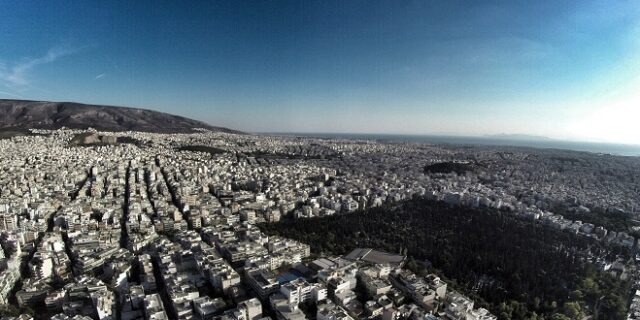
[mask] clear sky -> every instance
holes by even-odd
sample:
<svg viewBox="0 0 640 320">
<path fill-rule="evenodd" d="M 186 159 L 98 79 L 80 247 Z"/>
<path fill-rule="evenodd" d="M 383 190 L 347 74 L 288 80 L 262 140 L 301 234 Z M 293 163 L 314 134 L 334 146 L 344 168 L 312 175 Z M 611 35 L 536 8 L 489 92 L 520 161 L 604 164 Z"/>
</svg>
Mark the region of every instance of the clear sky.
<svg viewBox="0 0 640 320">
<path fill-rule="evenodd" d="M 6 0 L 0 2 L 0 97 L 122 105 L 153 109 L 191 117 L 214 124 L 255 132 L 343 132 L 478 135 L 504 133 L 543 135 L 557 138 L 630 143 L 640 143 L 640 1 L 447 1 L 200 1 L 97 1 L 42 1 Z"/>
</svg>

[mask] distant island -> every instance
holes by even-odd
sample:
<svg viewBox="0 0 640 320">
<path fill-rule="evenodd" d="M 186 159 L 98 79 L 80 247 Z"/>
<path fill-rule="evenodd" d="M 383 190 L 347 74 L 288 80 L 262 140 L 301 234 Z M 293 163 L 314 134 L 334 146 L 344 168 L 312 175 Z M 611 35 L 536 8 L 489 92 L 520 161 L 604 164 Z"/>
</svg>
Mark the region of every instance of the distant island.
<svg viewBox="0 0 640 320">
<path fill-rule="evenodd" d="M 532 135 L 522 134 L 510 134 L 503 133 L 499 134 L 483 135 L 484 138 L 504 140 L 527 141 L 547 141 L 554 140 L 550 138 L 545 136 Z"/>
</svg>

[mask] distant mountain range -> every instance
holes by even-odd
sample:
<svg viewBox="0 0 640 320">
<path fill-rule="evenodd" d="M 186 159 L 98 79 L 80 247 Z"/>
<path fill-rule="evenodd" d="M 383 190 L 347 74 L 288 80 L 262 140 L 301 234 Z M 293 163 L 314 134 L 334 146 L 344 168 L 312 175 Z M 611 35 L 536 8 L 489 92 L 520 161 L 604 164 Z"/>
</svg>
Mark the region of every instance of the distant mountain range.
<svg viewBox="0 0 640 320">
<path fill-rule="evenodd" d="M 552 140 L 551 138 L 543 136 L 532 135 L 522 134 L 507 134 L 503 133 L 501 134 L 485 135 L 484 138 L 495 139 L 505 140 L 526 141 L 547 141 Z"/>
<path fill-rule="evenodd" d="M 39 129 L 57 129 L 63 127 L 75 129 L 86 129 L 90 127 L 102 131 L 136 131 L 166 133 L 184 133 L 193 132 L 195 128 L 202 128 L 218 132 L 237 133 L 242 132 L 222 127 L 216 127 L 200 121 L 156 111 L 136 108 L 84 104 L 71 102 L 53 102 L 18 100 L 10 100 L 0 99 L 0 130 L 21 130 L 34 128 Z"/>
</svg>

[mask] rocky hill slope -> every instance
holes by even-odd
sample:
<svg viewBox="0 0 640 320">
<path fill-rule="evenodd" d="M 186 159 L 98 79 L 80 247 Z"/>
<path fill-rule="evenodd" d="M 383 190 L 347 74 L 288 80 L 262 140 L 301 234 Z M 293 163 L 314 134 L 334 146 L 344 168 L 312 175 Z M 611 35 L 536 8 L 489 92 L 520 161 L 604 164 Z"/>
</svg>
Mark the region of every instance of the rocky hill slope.
<svg viewBox="0 0 640 320">
<path fill-rule="evenodd" d="M 233 133 L 241 133 L 238 131 L 221 127 L 212 126 L 203 122 L 166 113 L 144 109 L 98 105 L 92 105 L 69 102 L 52 102 L 17 100 L 8 100 L 0 99 L 0 130 L 25 129 L 35 128 L 44 129 L 56 129 L 62 127 L 77 129 L 85 129 L 90 127 L 101 131 L 137 131 L 167 133 L 185 133 L 192 132 L 196 128 L 202 128 L 214 131 Z"/>
</svg>

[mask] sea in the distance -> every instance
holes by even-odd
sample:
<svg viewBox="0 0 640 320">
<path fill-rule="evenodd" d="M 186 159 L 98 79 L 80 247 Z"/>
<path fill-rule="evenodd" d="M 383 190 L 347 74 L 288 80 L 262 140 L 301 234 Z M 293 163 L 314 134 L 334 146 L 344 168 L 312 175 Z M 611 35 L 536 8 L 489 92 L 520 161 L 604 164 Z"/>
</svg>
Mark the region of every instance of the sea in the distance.
<svg viewBox="0 0 640 320">
<path fill-rule="evenodd" d="M 627 156 L 640 156 L 640 145 L 615 144 L 609 143 L 579 142 L 550 139 L 513 139 L 494 137 L 475 137 L 453 136 L 423 135 L 370 134 L 321 133 L 269 133 L 275 135 L 338 139 L 373 140 L 400 142 L 423 142 L 437 144 L 470 145 L 499 146 L 529 147 L 533 148 L 558 149 Z"/>
</svg>

